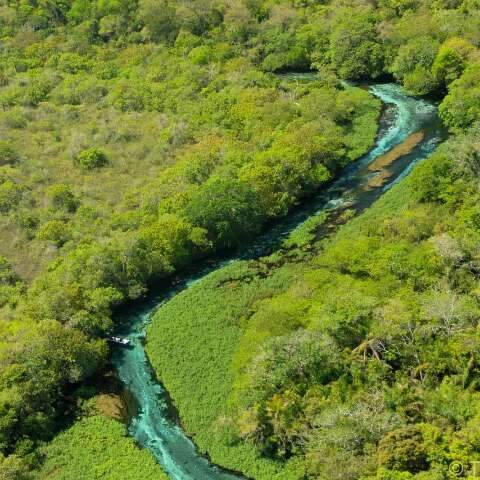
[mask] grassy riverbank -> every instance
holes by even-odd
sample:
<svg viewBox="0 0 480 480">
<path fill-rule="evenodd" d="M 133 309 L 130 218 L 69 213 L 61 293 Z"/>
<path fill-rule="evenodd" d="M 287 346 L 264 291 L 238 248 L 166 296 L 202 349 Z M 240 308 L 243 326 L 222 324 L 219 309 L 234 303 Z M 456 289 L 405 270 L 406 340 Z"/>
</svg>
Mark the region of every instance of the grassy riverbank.
<svg viewBox="0 0 480 480">
<path fill-rule="evenodd" d="M 167 480 L 167 476 L 162 471 L 151 454 L 146 450 L 140 450 L 132 439 L 128 437 L 125 426 L 114 420 L 101 416 L 94 416 L 77 422 L 74 426 L 61 434 L 41 452 L 47 459 L 41 470 L 35 478 L 39 480 L 62 480 L 85 479 L 125 480 L 136 479 Z"/>
<path fill-rule="evenodd" d="M 276 478 L 275 467 L 279 468 L 278 478 L 300 478 L 306 470 L 313 478 L 348 479 L 446 478 L 449 463 L 454 459 L 477 458 L 477 437 L 474 432 L 479 418 L 476 372 L 479 367 L 477 330 L 480 314 L 476 269 L 480 258 L 478 252 L 478 183 L 468 161 L 476 155 L 463 149 L 479 140 L 477 132 L 450 142 L 383 197 L 372 208 L 340 229 L 332 238 L 313 245 L 316 254 L 297 252 L 300 265 L 279 255 L 254 262 L 238 262 L 212 274 L 172 300 L 156 314 L 148 339 L 148 355 L 178 408 L 186 430 L 191 433 L 201 449 L 209 453 L 214 461 L 258 479 Z"/>
</svg>

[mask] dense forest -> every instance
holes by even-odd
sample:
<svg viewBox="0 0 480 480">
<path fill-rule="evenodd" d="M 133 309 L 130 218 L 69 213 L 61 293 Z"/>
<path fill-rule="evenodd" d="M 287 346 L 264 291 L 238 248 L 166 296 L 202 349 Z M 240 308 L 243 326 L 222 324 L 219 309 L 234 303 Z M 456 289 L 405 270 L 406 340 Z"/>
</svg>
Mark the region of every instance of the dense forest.
<svg viewBox="0 0 480 480">
<path fill-rule="evenodd" d="M 128 301 L 143 297 L 149 285 L 219 251 L 237 248 L 338 175 L 341 169 L 364 154 L 374 144 L 382 105 L 364 89 L 345 86 L 344 81 L 396 80 L 411 94 L 438 99 L 440 116 L 453 138 L 371 209 L 326 240 L 317 241 L 313 230 L 293 238 L 275 256 L 222 269 L 167 305 L 150 328 L 148 354 L 171 393 L 186 429 L 215 462 L 257 478 L 298 478 L 384 480 L 447 479 L 450 461 L 480 459 L 477 323 L 480 318 L 479 262 L 480 86 L 480 3 L 475 0 L 62 0 L 2 0 L 0 10 L 0 479 L 166 478 L 147 451 L 139 450 L 117 421 L 101 416 L 99 375 L 109 369 L 109 349 L 104 337 L 114 328 L 113 313 Z M 306 83 L 292 81 L 278 73 L 316 70 L 316 80 Z M 204 354 L 211 342 L 225 346 L 214 357 Z M 201 399 L 186 398 L 197 390 Z"/>
<path fill-rule="evenodd" d="M 179 407 L 186 428 L 217 463 L 245 472 L 250 479 L 296 479 L 305 478 L 381 480 L 439 479 L 457 478 L 448 472 L 452 461 L 468 462 L 480 459 L 478 323 L 480 316 L 478 280 L 479 243 L 478 155 L 479 130 L 452 140 L 361 216 L 352 220 L 334 236 L 315 243 L 315 225 L 308 224 L 286 240 L 281 251 L 256 261 L 240 261 L 215 272 L 159 309 L 150 331 L 148 350 L 153 363 Z"/>
</svg>

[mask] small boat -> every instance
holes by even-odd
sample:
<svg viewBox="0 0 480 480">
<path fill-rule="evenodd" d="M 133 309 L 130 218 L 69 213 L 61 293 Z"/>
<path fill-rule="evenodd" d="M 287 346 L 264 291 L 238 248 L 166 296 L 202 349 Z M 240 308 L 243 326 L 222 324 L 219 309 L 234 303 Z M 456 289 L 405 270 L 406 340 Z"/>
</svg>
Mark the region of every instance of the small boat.
<svg viewBox="0 0 480 480">
<path fill-rule="evenodd" d="M 127 347 L 131 345 L 131 341 L 128 339 L 123 338 L 115 336 L 110 336 L 106 339 L 110 342 L 119 345 Z"/>
</svg>

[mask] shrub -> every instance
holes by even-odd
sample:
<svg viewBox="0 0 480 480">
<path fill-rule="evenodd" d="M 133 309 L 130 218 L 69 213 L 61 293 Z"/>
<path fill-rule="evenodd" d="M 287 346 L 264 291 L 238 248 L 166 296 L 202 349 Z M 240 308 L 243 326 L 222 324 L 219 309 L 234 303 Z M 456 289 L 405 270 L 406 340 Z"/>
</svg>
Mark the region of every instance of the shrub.
<svg viewBox="0 0 480 480">
<path fill-rule="evenodd" d="M 16 129 L 24 129 L 27 125 L 27 120 L 23 112 L 19 109 L 14 109 L 6 114 L 5 119 L 5 123 L 9 128 Z"/>
<path fill-rule="evenodd" d="M 37 233 L 37 238 L 41 240 L 50 241 L 54 243 L 58 246 L 62 245 L 67 241 L 68 237 L 68 230 L 67 225 L 63 222 L 59 220 L 52 220 L 42 224 Z"/>
<path fill-rule="evenodd" d="M 11 266 L 6 259 L 2 256 L 0 256 L 0 285 L 10 285 L 15 283 L 19 279 Z"/>
<path fill-rule="evenodd" d="M 35 232 L 39 222 L 38 218 L 36 214 L 32 212 L 30 208 L 20 209 L 15 212 L 15 218 L 16 222 L 24 231 L 29 239 L 35 238 Z"/>
<path fill-rule="evenodd" d="M 111 103 L 118 109 L 125 112 L 128 111 L 135 111 L 139 112 L 145 110 L 151 103 L 152 92 L 150 84 L 147 82 L 139 80 L 131 81 L 127 82 L 119 82 L 115 88 L 112 91 L 110 98 Z"/>
<path fill-rule="evenodd" d="M 16 183 L 10 180 L 8 180 L 0 184 L 0 213 L 7 213 L 16 206 L 17 206 L 21 199 L 22 193 L 22 187 Z"/>
<path fill-rule="evenodd" d="M 194 48 L 189 54 L 188 57 L 194 64 L 201 65 L 206 65 L 211 61 L 212 57 L 212 50 L 207 46 L 203 45 Z"/>
<path fill-rule="evenodd" d="M 40 103 L 47 100 L 48 95 L 53 87 L 53 84 L 50 79 L 42 77 L 36 77 L 29 80 L 28 84 L 25 88 L 21 100 L 21 104 L 28 106 L 36 106 Z"/>
<path fill-rule="evenodd" d="M 3 87 L 8 85 L 10 81 L 9 75 L 8 74 L 5 70 L 1 69 L 0 70 L 0 86 Z"/>
<path fill-rule="evenodd" d="M 53 208 L 60 209 L 70 212 L 74 212 L 77 208 L 79 203 L 71 190 L 70 186 L 63 184 L 56 184 L 49 187 L 47 191 L 47 195 L 50 201 Z"/>
<path fill-rule="evenodd" d="M 18 159 L 18 155 L 16 151 L 12 146 L 10 142 L 6 141 L 0 141 L 0 166 L 15 163 Z"/>
<path fill-rule="evenodd" d="M 108 91 L 103 82 L 94 77 L 74 75 L 70 75 L 53 91 L 52 98 L 59 104 L 64 104 L 79 105 L 83 103 L 93 104 L 98 102 L 106 95 Z"/>
<path fill-rule="evenodd" d="M 67 52 L 60 55 L 58 59 L 58 68 L 62 71 L 68 73 L 75 74 L 81 71 L 90 71 L 93 65 L 93 62 L 87 58 L 76 53 Z"/>
<path fill-rule="evenodd" d="M 108 163 L 107 157 L 103 151 L 95 147 L 92 147 L 82 151 L 77 155 L 76 160 L 77 164 L 82 168 L 86 170 L 91 170 L 96 168 L 100 168 L 104 166 Z"/>
</svg>

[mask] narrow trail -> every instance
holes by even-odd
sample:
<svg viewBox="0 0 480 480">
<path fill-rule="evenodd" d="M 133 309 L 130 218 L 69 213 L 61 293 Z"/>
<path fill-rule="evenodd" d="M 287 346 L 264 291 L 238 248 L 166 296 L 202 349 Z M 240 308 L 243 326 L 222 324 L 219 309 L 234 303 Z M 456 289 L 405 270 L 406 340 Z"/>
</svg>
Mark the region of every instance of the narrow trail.
<svg viewBox="0 0 480 480">
<path fill-rule="evenodd" d="M 175 295 L 201 279 L 209 273 L 239 259 L 256 258 L 270 253 L 283 237 L 299 226 L 309 218 L 326 210 L 340 210 L 353 207 L 358 213 L 369 206 L 397 181 L 409 173 L 416 163 L 429 155 L 444 138 L 445 134 L 438 118 L 436 108 L 433 104 L 406 96 L 398 85 L 391 84 L 369 86 L 370 92 L 382 100 L 386 107 L 383 114 L 377 140 L 370 152 L 344 170 L 339 178 L 325 191 L 310 199 L 262 235 L 242 253 L 198 267 L 187 277 L 175 285 L 154 289 L 145 300 L 126 308 L 119 316 L 121 329 L 118 333 L 130 339 L 133 345 L 131 349 L 118 349 L 114 352 L 113 359 L 119 377 L 138 402 L 138 413 L 129 424 L 129 432 L 141 446 L 150 450 L 170 477 L 175 480 L 230 480 L 243 478 L 210 463 L 208 459 L 198 453 L 194 444 L 181 429 L 167 391 L 157 380 L 145 354 L 143 343 L 152 313 Z"/>
</svg>

